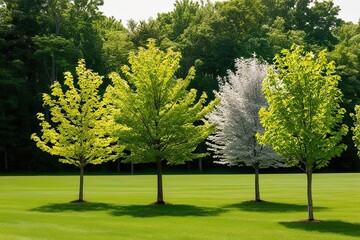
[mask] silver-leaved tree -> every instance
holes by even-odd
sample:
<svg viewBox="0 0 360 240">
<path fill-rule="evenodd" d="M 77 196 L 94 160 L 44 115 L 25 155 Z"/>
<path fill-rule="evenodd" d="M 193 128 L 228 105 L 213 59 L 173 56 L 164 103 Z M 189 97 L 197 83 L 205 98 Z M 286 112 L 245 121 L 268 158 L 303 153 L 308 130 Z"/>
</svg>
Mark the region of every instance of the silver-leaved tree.
<svg viewBox="0 0 360 240">
<path fill-rule="evenodd" d="M 207 118 L 211 123 L 217 124 L 216 132 L 208 137 L 207 143 L 209 147 L 208 149 L 214 152 L 214 157 L 219 159 L 216 163 L 229 165 L 230 166 L 244 165 L 253 167 L 255 172 L 255 201 L 261 201 L 259 186 L 259 168 L 277 167 L 283 165 L 279 156 L 268 146 L 259 144 L 256 138 L 256 133 L 264 131 L 260 123 L 258 113 L 260 108 L 266 106 L 267 102 L 262 91 L 262 83 L 267 73 L 267 64 L 261 62 L 254 57 L 249 59 L 235 59 L 235 73 L 229 70 L 227 76 L 219 80 L 219 92 L 214 93 L 221 99 L 220 104 L 215 109 Z"/>
</svg>

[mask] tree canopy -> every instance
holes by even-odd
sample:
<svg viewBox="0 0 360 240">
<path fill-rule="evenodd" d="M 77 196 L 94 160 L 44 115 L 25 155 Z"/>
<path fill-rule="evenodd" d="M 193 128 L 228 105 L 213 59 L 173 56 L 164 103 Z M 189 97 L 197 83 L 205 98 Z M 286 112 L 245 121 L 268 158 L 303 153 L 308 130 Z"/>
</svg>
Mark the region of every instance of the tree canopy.
<svg viewBox="0 0 360 240">
<path fill-rule="evenodd" d="M 121 78 L 119 74 L 114 73 L 110 76 L 114 85 L 107 90 L 114 100 L 115 109 L 119 109 L 116 120 L 119 125 L 117 136 L 128 152 L 124 157 L 126 161 L 138 163 L 151 162 L 157 163 L 158 171 L 158 177 L 161 177 L 161 162 L 165 161 L 169 164 L 182 164 L 193 159 L 204 156 L 204 153 L 195 153 L 196 148 L 216 127 L 203 119 L 213 109 L 218 99 L 206 104 L 206 92 L 197 100 L 197 91 L 193 89 L 187 90 L 188 85 L 195 75 L 194 68 L 190 69 L 187 77 L 183 79 L 175 77 L 181 56 L 179 52 L 175 52 L 169 49 L 165 52 L 156 47 L 154 40 L 150 40 L 146 48 L 139 48 L 138 53 L 130 53 L 129 64 L 122 67 L 122 72 L 125 78 Z M 163 204 L 162 186 L 159 186 L 157 203 Z"/>
</svg>

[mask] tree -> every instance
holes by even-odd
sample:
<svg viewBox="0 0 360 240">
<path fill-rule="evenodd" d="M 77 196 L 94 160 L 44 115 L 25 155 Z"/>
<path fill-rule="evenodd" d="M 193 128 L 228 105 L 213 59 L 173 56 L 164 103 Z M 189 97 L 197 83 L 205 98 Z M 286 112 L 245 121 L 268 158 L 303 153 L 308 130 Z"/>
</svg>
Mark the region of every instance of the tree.
<svg viewBox="0 0 360 240">
<path fill-rule="evenodd" d="M 39 11 L 39 1 L 0 0 L 0 90 L 1 97 L 0 102 L 0 159 L 4 161 L 4 170 L 14 170 L 20 166 L 29 166 L 29 155 L 31 152 L 29 145 L 29 136 L 31 132 L 32 115 L 29 111 L 36 105 L 33 99 L 35 95 L 31 90 L 34 86 L 34 74 L 32 70 L 33 65 L 32 56 L 32 51 L 33 45 L 30 39 L 38 29 L 38 24 L 36 20 L 36 15 Z"/>
<path fill-rule="evenodd" d="M 174 8 L 171 12 L 158 14 L 158 19 L 157 19 L 160 23 L 161 27 L 165 29 L 167 34 L 172 41 L 178 42 L 180 37 L 182 36 L 184 32 L 189 26 L 189 25 L 194 23 L 202 6 L 200 6 L 199 2 L 194 1 L 190 0 L 176 0 L 174 4 Z"/>
<path fill-rule="evenodd" d="M 191 68 L 188 75 L 185 79 L 176 79 L 175 73 L 179 67 L 181 54 L 170 49 L 165 52 L 157 48 L 154 40 L 149 40 L 146 48 L 140 48 L 137 54 L 131 53 L 129 57 L 129 65 L 122 66 L 122 72 L 127 80 L 123 80 L 117 73 L 110 74 L 114 86 L 107 89 L 108 94 L 112 95 L 116 109 L 120 109 L 117 115 L 116 121 L 121 126 L 117 132 L 119 142 L 125 145 L 125 149 L 130 153 L 125 156 L 125 161 L 137 163 L 154 162 L 157 166 L 157 200 L 155 204 L 161 205 L 165 204 L 163 199 L 162 176 L 162 162 L 166 160 L 169 165 L 183 164 L 187 161 L 204 156 L 204 153 L 194 153 L 196 146 L 215 130 L 215 126 L 209 123 L 203 119 L 214 107 L 218 100 L 213 101 L 205 105 L 207 96 L 204 92 L 197 101 L 197 93 L 195 89 L 187 90 L 188 85 L 195 75 L 195 69 Z"/>
<path fill-rule="evenodd" d="M 96 27 L 98 21 L 103 21 L 104 16 L 102 14 L 99 9 L 103 4 L 103 0 L 71 0 L 71 7 L 69 13 L 69 20 L 70 26 L 68 26 L 67 33 L 68 34 L 67 39 L 72 39 L 73 43 L 77 49 L 81 51 L 83 57 L 91 68 L 98 72 L 102 70 L 103 65 L 101 55 L 102 57 L 102 37 Z"/>
<path fill-rule="evenodd" d="M 269 60 L 272 59 L 275 54 L 279 52 L 283 49 L 286 48 L 286 49 L 291 47 L 294 43 L 298 45 L 304 45 L 305 42 L 304 39 L 306 35 L 307 34 L 303 31 L 299 30 L 286 30 L 285 27 L 285 20 L 278 16 L 270 27 L 266 26 L 265 27 L 267 31 L 267 38 L 269 42 L 269 45 L 271 50 L 269 56 L 270 56 Z"/>
<path fill-rule="evenodd" d="M 195 65 L 197 69 L 195 79 L 191 82 L 190 86 L 197 89 L 200 92 L 205 91 L 212 100 L 213 96 L 213 90 L 218 88 L 217 79 L 216 81 L 217 76 L 226 74 L 226 70 L 232 66 L 228 63 L 232 62 L 236 55 L 234 39 L 237 39 L 232 35 L 228 34 L 227 29 L 222 24 L 221 17 L 216 10 L 214 5 L 208 1 L 206 4 L 201 4 L 196 12 L 196 15 L 191 20 L 188 27 L 184 31 L 178 38 L 178 42 L 183 56 L 181 63 L 180 74 L 185 75 L 190 66 Z"/>
<path fill-rule="evenodd" d="M 359 95 L 360 97 L 360 24 L 346 23 L 334 31 L 334 34 L 337 38 L 339 43 L 335 47 L 333 51 L 329 53 L 330 59 L 334 60 L 337 64 L 337 74 L 341 76 L 341 83 L 340 81 L 339 86 L 344 96 L 342 105 L 346 110 L 349 113 L 353 112 L 356 105 L 360 104 Z M 341 170 L 345 169 L 352 170 L 360 170 L 360 163 L 356 156 L 357 149 L 353 141 L 351 134 L 348 134 L 343 140 L 348 146 L 347 150 L 342 154 L 341 159 L 336 159 L 332 164 L 336 169 Z M 344 117 L 344 123 L 351 127 L 354 123 L 353 119 L 348 113 Z"/>
<path fill-rule="evenodd" d="M 69 20 L 68 13 L 71 6 L 70 2 L 67 0 L 45 0 L 41 5 L 41 10 L 38 15 L 38 20 L 41 27 L 39 34 L 42 33 L 42 36 L 37 35 L 31 39 L 36 47 L 34 54 L 35 59 L 39 60 L 39 65 L 43 67 L 42 72 L 46 72 L 46 74 L 49 79 L 48 83 L 53 84 L 62 72 L 67 70 L 66 67 L 70 65 L 74 66 L 80 54 L 71 41 L 63 37 L 65 33 L 64 28 L 69 24 L 68 19 Z"/>
<path fill-rule="evenodd" d="M 33 41 L 37 48 L 33 54 L 34 58 L 38 60 L 43 63 L 44 69 L 49 80 L 50 84 L 53 84 L 57 79 L 59 73 L 59 69 L 66 69 L 80 57 L 81 53 L 80 51 L 76 49 L 72 42 L 60 36 L 52 35 L 46 36 L 36 36 L 32 38 Z"/>
<path fill-rule="evenodd" d="M 127 63 L 128 53 L 135 48 L 130 40 L 129 32 L 126 29 L 121 23 L 113 18 L 104 18 L 103 21 L 99 21 L 98 31 L 100 31 L 103 38 L 103 43 L 102 52 L 103 62 L 107 71 L 107 72 L 118 71 L 120 70 L 119 67 Z"/>
<path fill-rule="evenodd" d="M 219 80 L 220 89 L 215 95 L 221 99 L 220 105 L 206 118 L 212 123 L 217 125 L 216 132 L 208 137 L 208 141 L 209 149 L 215 153 L 214 157 L 219 159 L 216 163 L 229 165 L 230 166 L 244 165 L 253 167 L 255 172 L 255 201 L 261 201 L 259 186 L 259 168 L 277 167 L 281 165 L 280 158 L 270 147 L 259 144 L 256 139 L 256 132 L 263 132 L 258 113 L 260 108 L 266 106 L 267 102 L 261 90 L 261 85 L 267 73 L 267 63 L 262 63 L 254 57 L 249 59 L 235 59 L 235 72 L 228 70 L 228 75 L 224 78 Z"/>
<path fill-rule="evenodd" d="M 336 43 L 336 39 L 332 32 L 334 28 L 341 25 L 342 21 L 337 17 L 340 10 L 339 6 L 335 6 L 332 0 L 327 1 L 311 0 L 261 0 L 262 4 L 265 8 L 264 14 L 267 19 L 267 24 L 270 25 L 278 16 L 285 20 L 285 31 L 294 30 L 299 30 L 305 33 L 306 44 L 312 45 L 312 49 L 316 48 L 333 47 Z"/>
<path fill-rule="evenodd" d="M 77 84 L 74 83 L 74 79 L 70 72 L 65 73 L 64 87 L 57 81 L 51 85 L 51 94 L 43 94 L 44 106 L 50 107 L 51 122 L 46 120 L 43 113 L 38 113 L 37 117 L 40 121 L 42 135 L 32 134 L 31 138 L 36 142 L 38 148 L 53 155 L 61 157 L 59 161 L 63 163 L 75 165 L 80 169 L 80 180 L 79 197 L 76 202 L 83 202 L 83 181 L 84 167 L 88 164 L 100 164 L 103 162 L 117 159 L 118 155 L 123 149 L 121 145 L 117 144 L 117 138 L 110 135 L 111 130 L 114 122 L 111 117 L 107 114 L 106 99 L 102 99 L 98 93 L 98 89 L 102 82 L 102 77 L 90 70 L 86 69 L 84 60 L 80 60 L 76 69 L 78 80 Z M 67 88 L 65 92 L 62 89 Z"/>
<path fill-rule="evenodd" d="M 356 105 L 355 108 L 355 114 L 353 115 L 354 121 L 354 127 L 352 128 L 353 134 L 353 139 L 354 143 L 358 150 L 358 156 L 360 156 L 360 105 Z"/>
<path fill-rule="evenodd" d="M 310 12 L 308 16 L 307 15 L 308 19 L 306 23 L 308 26 L 302 29 L 307 33 L 307 42 L 311 44 L 315 44 L 321 47 L 326 47 L 333 48 L 337 41 L 336 37 L 333 34 L 333 30 L 337 27 L 341 26 L 343 21 L 337 17 L 340 11 L 340 7 L 335 5 L 334 5 L 333 1 L 320 1 L 316 0 L 313 5 L 309 8 Z"/>
<path fill-rule="evenodd" d="M 221 35 L 225 35 L 229 40 L 234 42 L 235 56 L 247 57 L 251 57 L 251 55 L 254 51 L 258 54 L 259 58 L 265 59 L 271 61 L 274 54 L 270 54 L 273 47 L 271 41 L 267 35 L 268 33 L 266 27 L 275 24 L 275 19 L 270 18 L 276 4 L 284 8 L 283 3 L 272 3 L 270 10 L 267 7 L 269 3 L 264 3 L 264 0 L 232 0 L 230 1 L 224 1 L 216 4 L 218 10 L 222 18 L 222 27 L 220 28 L 226 29 Z"/>
<path fill-rule="evenodd" d="M 302 47 L 294 45 L 291 49 L 282 51 L 282 56 L 276 54 L 274 67 L 269 69 L 263 84 L 263 91 L 270 106 L 261 108 L 260 113 L 260 120 L 265 129 L 264 134 L 258 134 L 258 139 L 260 143 L 269 145 L 277 152 L 286 159 L 286 163 L 291 166 L 298 166 L 307 174 L 308 221 L 313 221 L 312 178 L 312 172 L 327 165 L 333 156 L 339 156 L 347 145 L 340 143 L 343 136 L 348 132 L 347 125 L 341 124 L 345 109 L 341 108 L 342 94 L 338 86 L 340 78 L 335 72 L 335 62 L 327 62 L 325 49 L 317 57 L 311 52 L 305 52 Z"/>
</svg>

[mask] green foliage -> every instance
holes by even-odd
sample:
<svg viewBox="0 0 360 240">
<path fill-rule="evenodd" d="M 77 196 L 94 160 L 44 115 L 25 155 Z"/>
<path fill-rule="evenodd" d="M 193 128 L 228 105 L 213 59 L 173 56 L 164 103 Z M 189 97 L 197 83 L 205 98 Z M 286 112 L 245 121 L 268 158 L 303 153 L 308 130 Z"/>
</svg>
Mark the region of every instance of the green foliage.
<svg viewBox="0 0 360 240">
<path fill-rule="evenodd" d="M 268 75 L 263 82 L 263 90 L 269 103 L 269 107 L 260 109 L 260 118 L 265 130 L 264 135 L 258 135 L 259 141 L 264 144 L 268 144 L 272 146 L 275 151 L 286 158 L 289 165 L 301 165 L 309 171 L 326 166 L 331 158 L 339 155 L 347 146 L 343 144 L 339 144 L 342 138 L 347 132 L 347 126 L 341 124 L 345 109 L 341 108 L 342 94 L 337 84 L 341 80 L 339 76 L 335 74 L 335 63 L 326 61 L 326 51 L 322 51 L 317 57 L 311 52 L 304 52 L 303 48 L 294 45 L 290 50 L 282 50 L 282 56 L 276 54 L 275 61 L 275 67 L 269 68 Z"/>
<path fill-rule="evenodd" d="M 341 25 L 342 21 L 338 17 L 339 11 L 340 13 L 340 8 L 333 3 L 333 1 L 315 1 L 313 5 L 309 5 L 309 14 L 305 17 L 307 17 L 307 21 L 303 29 L 307 34 L 307 42 L 311 44 L 315 44 L 321 47 L 326 47 L 333 48 L 337 41 L 337 40 L 333 33 L 333 29 Z"/>
<path fill-rule="evenodd" d="M 127 63 L 128 55 L 130 51 L 134 49 L 134 46 L 130 39 L 129 33 L 120 22 L 118 22 L 113 18 L 104 18 L 103 20 L 98 22 L 98 29 L 101 33 L 103 38 L 102 55 L 103 62 L 105 66 L 106 72 L 119 71 L 119 67 Z"/>
<path fill-rule="evenodd" d="M 338 42 L 333 51 L 329 53 L 329 58 L 333 60 L 337 63 L 337 72 L 341 77 L 342 81 L 338 84 L 344 95 L 344 101 L 342 105 L 348 113 L 353 113 L 355 106 L 360 104 L 359 98 L 360 92 L 360 29 L 359 24 L 347 23 L 336 29 L 335 28 L 334 34 L 337 38 Z M 345 167 L 349 169 L 357 169 L 360 164 L 356 156 L 357 149 L 354 145 L 351 135 L 349 133 L 344 140 L 348 147 L 348 148 L 343 157 L 345 161 L 338 162 L 336 168 Z M 353 118 L 347 113 L 344 118 L 344 122 L 349 126 L 353 126 Z"/>
<path fill-rule="evenodd" d="M 135 46 L 138 47 L 142 46 L 142 47 L 146 46 L 147 42 L 147 39 L 151 38 L 152 39 L 156 39 L 160 44 L 161 46 L 161 43 L 166 37 L 165 33 L 164 35 L 164 30 L 160 24 L 160 22 L 154 19 L 150 18 L 147 22 L 145 21 L 141 21 L 138 23 L 129 22 L 135 25 L 131 27 L 132 29 L 130 32 L 130 37 Z"/>
<path fill-rule="evenodd" d="M 304 39 L 306 34 L 304 31 L 298 30 L 286 30 L 285 25 L 285 20 L 281 17 L 277 17 L 271 26 L 267 28 L 267 38 L 271 47 L 272 51 L 271 52 L 271 57 L 272 57 L 277 53 L 279 53 L 282 49 L 286 49 L 290 48 L 293 44 L 302 45 L 304 45 L 305 41 Z"/>
<path fill-rule="evenodd" d="M 29 146 L 22 143 L 28 142 L 30 132 L 29 125 L 29 102 L 31 102 L 31 97 L 26 82 L 31 76 L 27 74 L 27 64 L 29 57 L 29 53 L 26 48 L 28 48 L 27 44 L 31 44 L 26 39 L 24 32 L 20 30 L 20 26 L 14 25 L 14 21 L 20 21 L 9 4 L 4 1 L 0 1 L 0 97 L 0 160 L 1 158 L 0 168 L 7 171 L 12 170 L 18 167 L 19 163 L 18 159 L 22 159 Z M 29 27 L 31 27 L 33 22 L 27 17 Z M 21 11 L 17 11 L 18 15 Z"/>
<path fill-rule="evenodd" d="M 359 24 L 347 23 L 338 28 L 334 32 L 339 42 L 331 53 L 329 53 L 331 59 L 333 59 L 339 65 L 337 69 L 338 74 L 342 77 L 342 81 L 340 84 L 342 90 L 343 90 L 345 101 L 347 111 L 351 111 L 354 109 L 355 105 L 360 103 L 357 96 L 360 94 L 360 34 L 360 28 Z"/>
<path fill-rule="evenodd" d="M 33 54 L 34 58 L 43 64 L 45 72 L 48 77 L 51 84 L 55 82 L 58 78 L 59 72 L 70 68 L 71 65 L 81 56 L 81 52 L 77 49 L 71 41 L 59 36 L 53 34 L 49 34 L 51 35 L 37 36 L 33 37 L 32 39 L 36 47 L 36 49 Z"/>
<path fill-rule="evenodd" d="M 197 15 L 200 9 L 200 5 L 198 2 L 189 0 L 177 0 L 174 5 L 174 10 L 168 14 L 170 18 L 169 34 L 172 40 L 178 40 L 178 39 L 184 32 L 189 26 L 191 24 L 193 24 L 197 17 Z"/>
<path fill-rule="evenodd" d="M 358 156 L 360 156 L 360 106 L 358 105 L 356 105 L 355 108 L 355 114 L 353 115 L 354 121 L 354 127 L 352 128 L 353 134 L 353 139 L 354 143 L 358 150 Z"/>
<path fill-rule="evenodd" d="M 131 53 L 129 59 L 130 66 L 123 66 L 122 71 L 127 80 L 122 79 L 118 74 L 114 73 L 110 76 L 115 87 L 108 87 L 108 97 L 114 98 L 115 108 L 120 110 L 117 115 L 117 122 L 120 126 L 117 133 L 120 142 L 125 144 L 125 148 L 131 153 L 125 156 L 127 162 L 153 162 L 164 160 L 169 164 L 181 164 L 187 161 L 204 156 L 205 154 L 194 153 L 197 145 L 205 139 L 209 134 L 215 130 L 215 126 L 203 120 L 204 116 L 210 112 L 218 101 L 216 100 L 205 106 L 206 96 L 204 92 L 197 101 L 197 93 L 196 89 L 186 90 L 196 71 L 192 67 L 186 79 L 176 79 L 174 75 L 179 68 L 180 54 L 169 49 L 165 52 L 157 48 L 154 40 L 150 40 L 146 48 L 140 48 L 137 54 Z"/>
<path fill-rule="evenodd" d="M 34 133 L 31 137 L 36 143 L 41 150 L 60 157 L 59 161 L 64 163 L 76 165 L 77 167 L 82 168 L 88 164 L 99 164 L 106 161 L 117 159 L 119 153 L 122 149 L 121 145 L 116 144 L 117 138 L 109 135 L 114 123 L 111 117 L 107 114 L 106 103 L 98 94 L 98 89 L 102 82 L 102 77 L 85 68 L 85 62 L 80 59 L 76 72 L 78 76 L 77 84 L 74 83 L 74 79 L 70 72 L 65 73 L 64 87 L 57 80 L 51 87 L 51 94 L 43 94 L 44 106 L 50 108 L 51 120 L 46 119 L 44 113 L 38 113 L 37 117 L 40 122 L 41 130 L 42 134 L 40 136 Z"/>
<path fill-rule="evenodd" d="M 0 0 L 0 69 L 2 96 L 0 142 L 14 146 L 8 152 L 9 159 L 13 159 L 13 166 L 19 166 L 23 169 L 38 169 L 40 159 L 30 143 L 29 135 L 37 126 L 35 115 L 41 108 L 41 92 L 49 92 L 49 85 L 61 78 L 62 72 L 69 71 L 74 74 L 77 58 L 84 58 L 91 69 L 104 75 L 112 71 L 119 71 L 119 66 L 128 63 L 127 56 L 137 46 L 146 46 L 148 38 L 156 39 L 160 49 L 165 50 L 170 47 L 183 53 L 177 73 L 178 77 L 186 78 L 189 67 L 196 65 L 196 73 L 189 85 L 200 93 L 204 91 L 209 95 L 208 101 L 214 97 L 213 91 L 218 89 L 216 77 L 226 75 L 227 68 L 233 70 L 233 58 L 249 57 L 255 52 L 259 58 L 271 63 L 274 55 L 284 48 L 289 48 L 293 43 L 305 46 L 305 49 L 316 52 L 325 47 L 331 51 L 330 56 L 339 66 L 336 72 L 343 78 L 339 85 L 344 95 L 344 108 L 350 113 L 358 103 L 359 75 L 358 24 L 346 24 L 338 17 L 339 9 L 332 1 L 298 0 L 241 0 L 221 1 L 214 3 L 210 1 L 176 0 L 172 11 L 160 13 L 154 18 L 139 22 L 129 21 L 127 30 L 119 21 L 104 16 L 99 10 L 104 0 Z M 349 156 L 342 155 L 341 167 L 352 169 L 357 167 L 354 163 L 355 148 L 351 146 L 345 153 Z M 352 120 L 347 114 L 344 119 L 347 124 L 352 124 Z M 351 135 L 345 139 L 347 145 L 351 145 Z"/>
<path fill-rule="evenodd" d="M 340 26 L 342 22 L 338 17 L 339 11 L 340 11 L 339 7 L 334 5 L 333 1 L 295 0 L 260 0 L 265 7 L 264 16 L 267 25 L 271 25 L 279 16 L 285 20 L 285 27 L 286 31 L 292 30 L 305 32 L 305 39 L 307 44 L 312 45 L 312 49 L 328 47 L 331 48 L 336 44 L 336 39 L 332 32 L 335 27 Z"/>
</svg>

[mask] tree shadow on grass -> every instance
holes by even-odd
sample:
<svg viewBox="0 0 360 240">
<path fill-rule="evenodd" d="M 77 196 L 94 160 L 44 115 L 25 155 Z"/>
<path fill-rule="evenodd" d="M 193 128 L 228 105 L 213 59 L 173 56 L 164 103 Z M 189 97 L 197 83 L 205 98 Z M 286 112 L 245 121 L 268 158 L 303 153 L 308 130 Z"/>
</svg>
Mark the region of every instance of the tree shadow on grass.
<svg viewBox="0 0 360 240">
<path fill-rule="evenodd" d="M 313 231 L 323 233 L 331 233 L 344 235 L 358 237 L 360 236 L 360 224 L 358 223 L 352 223 L 340 221 L 320 221 L 318 222 L 280 222 L 280 224 L 288 228 L 293 229 L 297 229 L 309 231 Z"/>
<path fill-rule="evenodd" d="M 54 212 L 76 212 L 99 211 L 105 211 L 114 216 L 121 216 L 128 215 L 128 216 L 145 218 L 147 217 L 170 216 L 178 217 L 185 216 L 195 216 L 199 217 L 214 216 L 219 215 L 227 210 L 217 208 L 201 207 L 190 205 L 131 205 L 123 206 L 104 203 L 97 203 L 87 202 L 79 204 L 69 203 L 55 203 L 49 204 L 35 208 L 29 210 L 34 211 L 45 212 L 49 213 Z"/>
<path fill-rule="evenodd" d="M 115 209 L 115 210 L 110 213 L 115 216 L 119 216 L 128 215 L 128 216 L 144 218 L 148 217 L 169 216 L 179 217 L 188 216 L 203 217 L 212 216 L 216 216 L 226 211 L 226 210 L 218 208 L 201 207 L 190 205 L 129 205 L 127 206 L 122 206 Z"/>
<path fill-rule="evenodd" d="M 48 212 L 64 212 L 68 211 L 75 212 L 98 211 L 107 211 L 112 210 L 118 206 L 114 205 L 113 205 L 105 203 L 89 202 L 84 202 L 86 203 L 53 203 L 31 209 L 31 211 Z"/>
<path fill-rule="evenodd" d="M 225 208 L 236 208 L 240 209 L 244 211 L 255 212 L 275 213 L 282 212 L 306 212 L 307 210 L 307 205 L 296 204 L 282 203 L 272 202 L 262 201 L 258 202 L 252 201 L 248 201 L 239 203 L 236 204 L 226 205 Z M 316 211 L 328 209 L 325 207 L 314 207 L 315 212 Z"/>
</svg>

